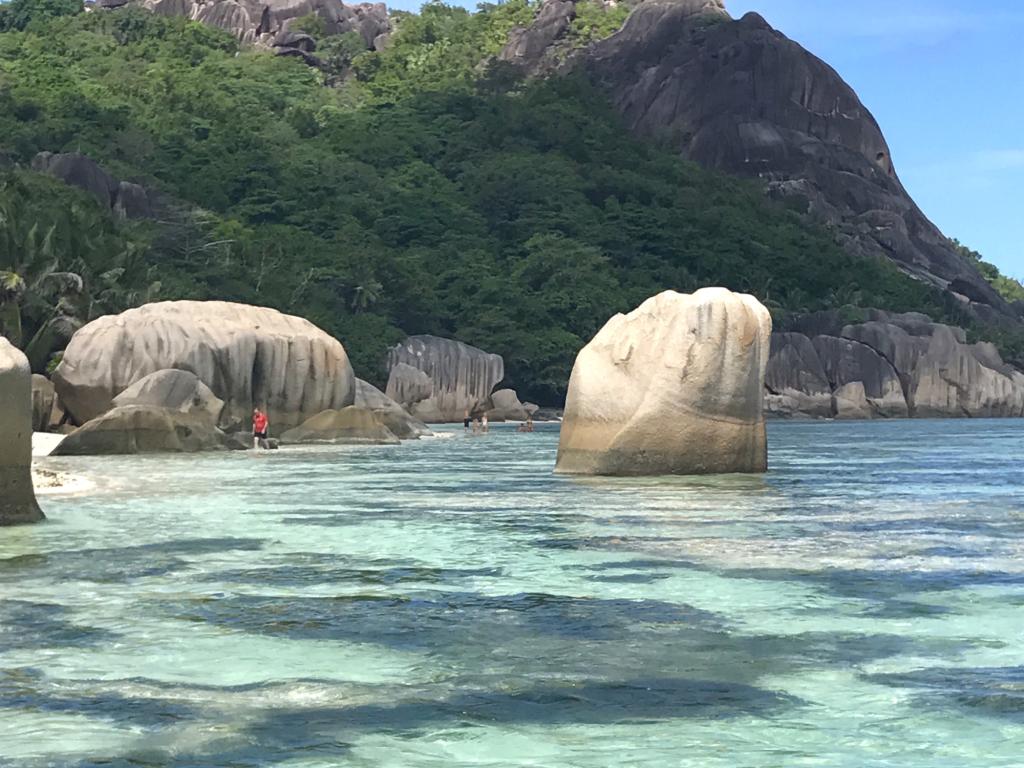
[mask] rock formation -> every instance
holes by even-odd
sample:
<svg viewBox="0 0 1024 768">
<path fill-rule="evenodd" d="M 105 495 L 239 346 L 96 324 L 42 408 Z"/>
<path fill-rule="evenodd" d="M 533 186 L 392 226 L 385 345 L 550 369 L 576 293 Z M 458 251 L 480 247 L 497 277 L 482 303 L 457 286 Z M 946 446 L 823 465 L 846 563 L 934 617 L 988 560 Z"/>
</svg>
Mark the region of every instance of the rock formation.
<svg viewBox="0 0 1024 768">
<path fill-rule="evenodd" d="M 118 407 L 132 405 L 142 405 L 159 407 L 182 412 L 202 412 L 207 414 L 215 424 L 219 421 L 224 404 L 193 372 L 176 369 L 164 369 L 143 377 L 113 398 L 113 406 Z"/>
<path fill-rule="evenodd" d="M 38 374 L 31 375 L 32 431 L 37 432 L 47 431 L 50 425 L 55 402 L 55 392 L 53 384 L 45 376 Z"/>
<path fill-rule="evenodd" d="M 337 410 L 325 410 L 282 434 L 280 440 L 282 444 L 318 443 L 341 444 L 396 444 L 400 441 L 382 422 L 372 410 L 354 406 L 350 406 Z"/>
<path fill-rule="evenodd" d="M 708 168 L 763 180 L 770 195 L 785 200 L 833 228 L 845 249 L 856 255 L 890 257 L 905 271 L 950 292 L 982 316 L 1014 314 L 971 263 L 960 255 L 918 208 L 899 181 L 887 143 L 873 116 L 835 70 L 775 29 L 755 12 L 732 20 L 722 0 L 646 0 L 637 4 L 620 31 L 581 50 L 572 50 L 567 35 L 575 12 L 576 0 L 544 0 L 529 28 L 515 30 L 497 58 L 520 65 L 528 74 L 540 75 L 580 68 L 608 94 L 634 134 L 659 143 Z"/>
<path fill-rule="evenodd" d="M 637 6 L 619 33 L 595 44 L 585 55 L 585 67 L 608 91 L 633 132 L 671 146 L 685 156 L 715 170 L 762 179 L 773 195 L 798 202 L 807 212 L 834 226 L 846 248 L 854 254 L 888 256 L 909 273 L 971 301 L 1010 310 L 970 262 L 958 255 L 938 229 L 919 210 L 899 181 L 890 152 L 876 120 L 834 69 L 773 28 L 755 12 L 733 21 L 719 0 L 649 0 Z"/>
<path fill-rule="evenodd" d="M 503 389 L 494 392 L 491 396 L 488 417 L 491 422 L 512 421 L 524 421 L 536 411 L 537 406 L 532 406 L 533 411 L 529 410 L 526 405 L 520 402 L 515 390 Z"/>
<path fill-rule="evenodd" d="M 1024 375 L 1003 362 L 995 348 L 989 343 L 968 344 L 963 330 L 936 323 L 917 313 L 892 314 L 876 311 L 868 322 L 847 325 L 812 338 L 795 332 L 773 334 L 771 358 L 766 379 L 766 411 L 775 416 L 829 416 L 839 418 L 1001 416 L 1024 416 Z M 817 318 L 809 327 L 829 329 L 825 318 Z"/>
<path fill-rule="evenodd" d="M 504 364 L 501 357 L 456 341 L 427 335 L 410 337 L 390 350 L 388 356 L 389 380 L 386 391 L 387 395 L 408 409 L 413 416 L 426 423 L 461 422 L 466 411 L 482 411 L 495 386 L 504 378 Z M 429 379 L 430 395 L 411 401 L 409 396 L 414 390 L 416 395 L 422 394 Z M 409 368 L 419 370 L 425 377 L 411 372 Z"/>
<path fill-rule="evenodd" d="M 34 157 L 31 164 L 32 170 L 50 175 L 69 185 L 80 188 L 92 195 L 104 208 L 110 209 L 121 218 L 136 219 L 152 217 L 152 208 L 148 193 L 141 185 L 115 179 L 98 164 L 86 156 L 78 153 L 61 153 L 41 152 Z"/>
<path fill-rule="evenodd" d="M 224 302 L 179 301 L 149 304 L 95 320 L 75 333 L 53 377 L 60 400 L 80 425 L 111 409 L 117 396 L 142 379 L 158 371 L 175 368 L 191 372 L 224 403 L 220 424 L 248 427 L 254 405 L 265 408 L 275 431 L 289 428 L 322 411 L 353 404 L 355 391 L 354 375 L 343 345 L 308 321 L 267 308 Z"/>
<path fill-rule="evenodd" d="M 331 35 L 355 32 L 359 34 L 368 50 L 383 50 L 392 28 L 385 3 L 370 3 L 348 4 L 334 0 L 201 0 L 108 0 L 105 7 L 111 8 L 131 4 L 140 5 L 159 15 L 172 17 L 181 16 L 224 30 L 242 42 L 287 48 L 308 53 L 302 46 L 290 44 L 298 41 L 291 33 L 291 24 L 297 19 L 315 14 L 323 21 L 326 34 Z"/>
<path fill-rule="evenodd" d="M 88 422 L 65 437 L 52 454 L 61 456 L 78 455 L 106 455 L 173 452 L 185 453 L 241 447 L 230 442 L 206 412 L 188 412 L 144 405 L 130 405 L 115 408 Z"/>
<path fill-rule="evenodd" d="M 0 525 L 9 525 L 41 521 L 45 517 L 36 502 L 31 473 L 32 449 L 32 379 L 27 357 L 5 338 L 0 336 L 0 519 Z"/>
<path fill-rule="evenodd" d="M 429 428 L 423 423 L 414 418 L 400 405 L 371 384 L 357 378 L 356 383 L 355 406 L 371 411 L 398 439 L 414 439 L 432 434 Z"/>
<path fill-rule="evenodd" d="M 584 474 L 694 474 L 765 471 L 767 462 L 765 428 L 762 413 L 762 394 L 769 353 L 771 321 L 768 311 L 753 297 L 719 288 L 704 288 L 690 295 L 667 291 L 650 298 L 629 315 L 615 315 L 577 356 L 570 381 L 555 471 Z"/>
</svg>

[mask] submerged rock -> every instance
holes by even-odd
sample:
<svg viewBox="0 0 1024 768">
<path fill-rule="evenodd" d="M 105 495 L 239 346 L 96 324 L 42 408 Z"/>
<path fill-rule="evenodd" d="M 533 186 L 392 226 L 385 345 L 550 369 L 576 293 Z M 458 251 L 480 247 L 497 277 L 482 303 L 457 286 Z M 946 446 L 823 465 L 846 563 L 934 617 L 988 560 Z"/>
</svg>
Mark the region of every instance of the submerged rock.
<svg viewBox="0 0 1024 768">
<path fill-rule="evenodd" d="M 155 406 L 183 412 L 205 412 L 216 424 L 219 420 L 224 404 L 197 376 L 189 371 L 174 369 L 164 369 L 144 377 L 133 384 L 114 398 L 113 403 L 115 407 L 134 405 Z"/>
<path fill-rule="evenodd" d="M 185 453 L 241 447 L 230 444 L 228 438 L 205 412 L 188 412 L 144 405 L 130 405 L 115 408 L 80 427 L 65 437 L 52 454 L 57 456 L 80 455 L 108 455 L 150 453 Z"/>
<path fill-rule="evenodd" d="M 44 516 L 36 501 L 31 472 L 32 452 L 32 378 L 27 357 L 4 337 L 0 335 L 0 525 L 10 525 L 41 521 Z"/>
<path fill-rule="evenodd" d="M 383 424 L 396 436 L 400 439 L 415 439 L 432 434 L 430 429 L 423 423 L 414 418 L 400 405 L 375 387 L 367 382 L 357 378 L 356 385 L 355 406 L 372 411 Z"/>
<path fill-rule="evenodd" d="M 283 433 L 280 438 L 281 444 L 318 443 L 343 444 L 397 444 L 399 440 L 383 423 L 373 411 L 355 406 L 350 406 L 337 410 L 326 410 L 307 420 L 300 425 Z"/>
<path fill-rule="evenodd" d="M 388 358 L 389 378 L 386 394 L 407 408 L 413 416 L 426 423 L 461 422 L 466 412 L 483 410 L 494 388 L 504 377 L 504 364 L 501 357 L 457 341 L 426 335 L 410 337 L 390 350 Z M 415 388 L 417 395 L 422 394 L 429 380 L 430 393 L 425 397 L 410 402 L 407 394 Z M 409 368 L 422 372 L 414 375 Z"/>
<path fill-rule="evenodd" d="M 556 467 L 556 472 L 619 475 L 660 474 L 694 474 L 765 471 L 767 463 L 765 426 L 761 408 L 772 321 L 766 309 L 753 297 L 719 288 L 704 288 L 690 295 L 667 291 L 650 298 L 630 314 L 614 316 L 577 357 L 570 380 Z"/>
<path fill-rule="evenodd" d="M 114 398 L 142 379 L 165 368 L 190 371 L 224 402 L 220 423 L 248 426 L 253 406 L 260 405 L 268 413 L 272 429 L 287 429 L 326 409 L 343 407 L 354 403 L 354 375 L 343 345 L 308 321 L 267 308 L 217 301 L 178 301 L 149 304 L 95 320 L 75 333 L 53 377 L 61 401 L 79 423 L 85 423 L 113 407 Z"/>
</svg>

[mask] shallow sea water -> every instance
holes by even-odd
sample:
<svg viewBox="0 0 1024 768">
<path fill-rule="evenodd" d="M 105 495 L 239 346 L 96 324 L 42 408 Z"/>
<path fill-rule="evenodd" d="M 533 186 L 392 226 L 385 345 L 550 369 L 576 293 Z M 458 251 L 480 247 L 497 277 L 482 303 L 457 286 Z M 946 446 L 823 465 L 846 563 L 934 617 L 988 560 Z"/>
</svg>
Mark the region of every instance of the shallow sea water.
<svg viewBox="0 0 1024 768">
<path fill-rule="evenodd" d="M 91 477 L 97 486 L 87 493 L 44 498 L 47 524 L 0 531 L 0 766 L 280 766 L 314 768 L 333 766 L 658 766 L 724 768 L 783 766 L 1022 766 L 1024 758 L 1024 421 L 919 421 L 862 423 L 772 423 L 768 475 L 693 479 L 575 479 L 552 475 L 558 427 L 524 435 L 499 425 L 486 437 L 447 436 L 393 447 L 290 449 L 260 454 L 46 459 L 42 466 Z"/>
</svg>

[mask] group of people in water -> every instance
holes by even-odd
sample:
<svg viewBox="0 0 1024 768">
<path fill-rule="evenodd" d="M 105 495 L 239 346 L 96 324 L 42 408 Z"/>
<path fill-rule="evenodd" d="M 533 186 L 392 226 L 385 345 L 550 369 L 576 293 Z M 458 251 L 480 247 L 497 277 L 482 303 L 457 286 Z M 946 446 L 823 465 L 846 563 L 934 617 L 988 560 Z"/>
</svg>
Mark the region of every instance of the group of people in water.
<svg viewBox="0 0 1024 768">
<path fill-rule="evenodd" d="M 464 411 L 464 418 L 463 423 L 465 431 L 471 431 L 472 434 L 480 434 L 487 433 L 489 429 L 488 417 L 486 412 L 477 412 L 472 414 L 468 409 Z M 533 432 L 534 428 L 532 416 L 528 415 L 526 421 L 518 425 L 517 432 Z"/>
<path fill-rule="evenodd" d="M 268 448 L 269 419 L 265 411 L 256 406 L 253 411 L 252 418 L 253 449 Z M 464 428 L 467 432 L 471 429 L 473 434 L 480 434 L 489 432 L 488 416 L 486 412 L 476 413 L 472 415 L 468 409 L 464 412 Z M 528 415 L 526 421 L 518 425 L 517 432 L 534 432 L 533 417 Z"/>
</svg>

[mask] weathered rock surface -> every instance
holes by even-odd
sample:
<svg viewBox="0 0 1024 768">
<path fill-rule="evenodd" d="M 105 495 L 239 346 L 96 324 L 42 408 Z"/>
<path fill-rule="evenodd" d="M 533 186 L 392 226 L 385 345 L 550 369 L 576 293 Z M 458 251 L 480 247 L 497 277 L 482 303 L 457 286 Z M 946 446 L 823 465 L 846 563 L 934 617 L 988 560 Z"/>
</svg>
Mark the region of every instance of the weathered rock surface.
<svg viewBox="0 0 1024 768">
<path fill-rule="evenodd" d="M 372 385 L 367 382 L 357 378 L 356 383 L 355 406 L 373 412 L 381 422 L 396 436 L 400 439 L 415 439 L 432 434 L 430 429 L 423 423 L 412 417 L 403 407 Z"/>
<path fill-rule="evenodd" d="M 494 388 L 504 377 L 504 364 L 501 357 L 456 341 L 428 335 L 410 337 L 390 350 L 388 356 L 389 381 L 386 391 L 387 395 L 407 408 L 413 416 L 426 423 L 461 422 L 466 411 L 483 410 Z M 411 395 L 421 395 L 428 379 L 430 383 L 429 396 L 419 399 L 412 399 Z M 426 378 L 410 372 L 409 367 L 425 373 Z"/>
<path fill-rule="evenodd" d="M 860 385 L 859 396 L 874 414 L 883 417 L 904 417 L 908 415 L 908 408 L 900 380 L 893 366 L 883 357 L 870 347 L 857 341 L 827 336 L 817 336 L 812 343 L 832 388 L 837 394 L 844 386 L 854 384 Z"/>
<path fill-rule="evenodd" d="M 390 367 L 389 377 L 386 387 L 386 396 L 407 409 L 427 399 L 432 395 L 434 387 L 432 379 L 426 372 L 405 363 L 399 363 Z"/>
<path fill-rule="evenodd" d="M 324 410 L 353 404 L 355 391 L 354 374 L 342 344 L 306 320 L 265 308 L 226 302 L 177 301 L 150 304 L 93 321 L 76 332 L 52 378 L 62 402 L 79 423 L 87 422 L 111 408 L 115 397 L 145 377 L 164 369 L 181 369 L 195 374 L 224 404 L 220 424 L 248 426 L 254 404 L 265 408 L 274 431 L 291 427 Z"/>
<path fill-rule="evenodd" d="M 43 432 L 49 428 L 56 398 L 54 386 L 46 377 L 40 374 L 32 374 L 31 379 L 32 427 L 33 432 Z"/>
<path fill-rule="evenodd" d="M 129 405 L 115 408 L 88 422 L 65 437 L 52 454 L 60 456 L 79 455 L 107 455 L 168 452 L 185 453 L 214 450 L 222 450 L 232 447 L 226 436 L 215 424 L 207 413 L 198 411 L 190 412 L 143 405 Z"/>
<path fill-rule="evenodd" d="M 525 421 L 531 414 L 526 405 L 520 402 L 515 390 L 503 389 L 494 392 L 491 396 L 490 401 L 491 408 L 488 412 L 488 419 L 493 422 L 508 421 Z M 537 406 L 532 406 L 536 410 Z"/>
<path fill-rule="evenodd" d="M 113 406 L 118 407 L 132 405 L 142 405 L 160 407 L 183 412 L 202 412 L 207 414 L 215 424 L 219 422 L 224 403 L 194 374 L 189 371 L 174 369 L 164 369 L 143 377 L 113 398 Z"/>
<path fill-rule="evenodd" d="M 648 0 L 637 5 L 619 32 L 579 53 L 579 64 L 607 91 L 634 134 L 662 143 L 706 167 L 763 180 L 772 195 L 798 203 L 807 213 L 833 226 L 845 248 L 853 254 L 890 257 L 908 272 L 956 294 L 961 300 L 991 306 L 1003 313 L 1013 313 L 969 261 L 960 256 L 911 199 L 898 178 L 889 149 L 877 122 L 855 93 L 831 67 L 776 30 L 755 12 L 733 21 L 720 0 Z M 550 26 L 546 2 L 538 15 L 535 39 L 539 45 Z"/>
<path fill-rule="evenodd" d="M 776 416 L 832 416 L 836 418 L 1002 416 L 1024 416 L 1024 374 L 1005 363 L 991 343 L 968 344 L 963 330 L 937 323 L 920 314 L 891 314 L 875 311 L 867 322 L 843 326 L 839 336 L 819 335 L 812 340 L 799 333 L 774 334 L 766 393 L 766 411 Z M 827 412 L 822 413 L 822 373 L 831 402 Z"/>
<path fill-rule="evenodd" d="M 372 410 L 354 406 L 350 406 L 337 410 L 326 410 L 307 420 L 300 425 L 283 433 L 279 439 L 282 444 L 319 443 L 342 444 L 397 444 L 400 440 L 384 424 Z"/>
<path fill-rule="evenodd" d="M 292 36 L 291 25 L 296 19 L 311 15 L 319 16 L 324 22 L 326 34 L 331 35 L 355 32 L 362 38 L 368 50 L 382 50 L 388 39 L 392 26 L 384 3 L 370 3 L 348 4 L 333 0 L 208 0 L 142 0 L 137 3 L 162 16 L 182 16 L 227 31 L 243 42 L 282 47 L 296 41 Z M 292 49 L 308 53 L 308 44 L 304 42 Z"/>
<path fill-rule="evenodd" d="M 91 158 L 79 153 L 62 153 L 40 152 L 33 159 L 31 165 L 33 170 L 53 176 L 67 184 L 84 190 L 94 197 L 105 208 L 113 210 L 121 218 L 137 219 L 153 217 L 152 208 L 148 193 L 141 185 L 115 179 Z"/>
<path fill-rule="evenodd" d="M 766 372 L 766 409 L 771 415 L 784 416 L 800 415 L 826 417 L 833 414 L 832 388 L 814 346 L 809 338 L 800 333 L 772 333 L 771 338 L 771 350 Z"/>
<path fill-rule="evenodd" d="M 577 356 L 570 381 L 555 471 L 584 474 L 693 474 L 766 471 L 767 459 L 762 396 L 770 348 L 771 319 L 767 310 L 753 297 L 719 288 L 704 288 L 690 295 L 667 291 L 650 298 L 629 315 L 615 315 Z"/>
<path fill-rule="evenodd" d="M 31 474 L 32 448 L 32 379 L 27 357 L 4 337 L 0 336 L 0 526 L 42 521 L 44 516 L 36 501 Z"/>
</svg>

